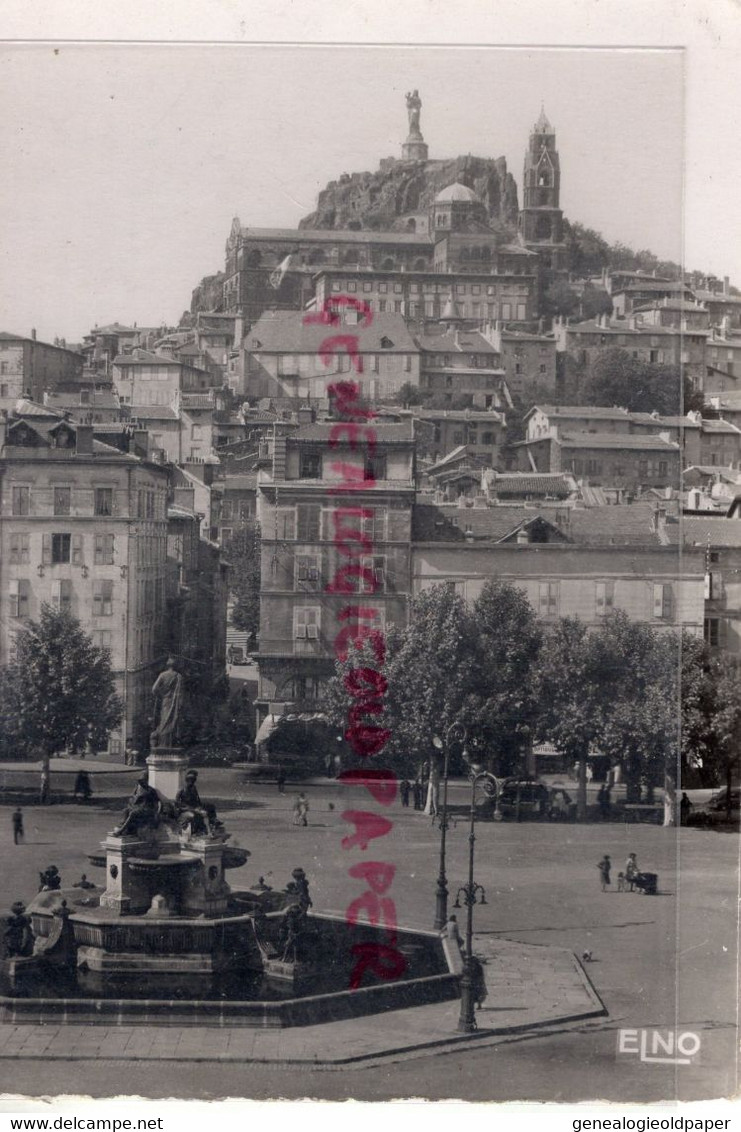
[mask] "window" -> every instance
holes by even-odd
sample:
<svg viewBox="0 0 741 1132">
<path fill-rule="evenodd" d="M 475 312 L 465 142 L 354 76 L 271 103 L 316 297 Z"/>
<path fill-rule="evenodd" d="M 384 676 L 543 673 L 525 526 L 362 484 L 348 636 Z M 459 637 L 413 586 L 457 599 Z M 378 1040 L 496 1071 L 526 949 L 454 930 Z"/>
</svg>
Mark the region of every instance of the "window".
<svg viewBox="0 0 741 1132">
<path fill-rule="evenodd" d="M 70 487 L 54 487 L 53 492 L 53 512 L 55 516 L 65 516 L 70 514 L 71 506 L 71 491 Z"/>
<path fill-rule="evenodd" d="M 403 290 L 402 284 L 398 283 L 394 283 L 393 285 L 393 289 L 394 293 L 401 294 Z"/>
<path fill-rule="evenodd" d="M 296 516 L 293 508 L 279 508 L 276 517 L 276 539 L 293 540 L 296 536 Z"/>
<path fill-rule="evenodd" d="M 8 397 L 9 393 L 9 387 L 7 383 L 0 383 L 0 397 L 4 398 Z"/>
<path fill-rule="evenodd" d="M 317 504 L 298 504 L 297 509 L 297 538 L 299 542 L 314 542 L 320 539 L 321 506 Z"/>
<path fill-rule="evenodd" d="M 547 368 L 546 364 L 540 364 L 539 367 L 539 371 L 542 375 L 543 374 L 547 372 Z"/>
<path fill-rule="evenodd" d="M 464 443 L 464 436 L 462 430 L 458 430 L 453 433 L 452 441 L 455 446 L 460 445 Z"/>
<path fill-rule="evenodd" d="M 19 618 L 27 617 L 29 612 L 29 605 L 30 585 L 27 579 L 11 579 L 9 583 L 9 594 L 10 614 L 12 617 Z"/>
<path fill-rule="evenodd" d="M 517 303 L 517 321 L 524 321 L 526 318 L 526 305 L 523 303 Z"/>
<path fill-rule="evenodd" d="M 653 587 L 653 617 L 665 620 L 671 620 L 672 616 L 672 587 L 667 584 L 655 584 Z"/>
<path fill-rule="evenodd" d="M 346 289 L 348 293 L 355 293 L 357 290 L 357 285 L 355 281 L 348 281 L 346 285 Z"/>
<path fill-rule="evenodd" d="M 361 558 L 361 565 L 363 569 L 369 571 L 373 579 L 373 585 L 369 585 L 365 578 L 360 578 L 360 592 L 366 593 L 385 592 L 385 569 L 386 561 L 384 557 L 380 556 L 373 556 Z"/>
<path fill-rule="evenodd" d="M 309 452 L 300 452 L 300 478 L 320 479 L 322 474 L 322 462 L 321 453 Z"/>
<path fill-rule="evenodd" d="M 320 580 L 319 557 L 312 555 L 300 555 L 296 557 L 295 572 L 295 588 L 300 591 L 317 592 L 320 588 Z"/>
<path fill-rule="evenodd" d="M 719 600 L 722 596 L 723 591 L 722 576 L 719 572 L 708 572 L 705 576 L 705 590 L 704 594 L 705 600 Z"/>
<path fill-rule="evenodd" d="M 394 313 L 402 313 L 402 308 L 403 304 L 401 300 L 394 300 Z"/>
<path fill-rule="evenodd" d="M 304 640 L 318 640 L 320 623 L 320 607 L 296 607 L 294 610 L 294 638 Z"/>
<path fill-rule="evenodd" d="M 94 563 L 97 565 L 112 565 L 114 562 L 114 534 L 96 534 L 94 542 Z"/>
<path fill-rule="evenodd" d="M 603 616 L 612 610 L 614 606 L 614 583 L 611 581 L 607 582 L 595 582 L 595 611 L 597 616 Z"/>
<path fill-rule="evenodd" d="M 51 604 L 60 610 L 70 610 L 72 593 L 71 586 L 71 581 L 68 579 L 60 579 L 52 582 Z"/>
<path fill-rule="evenodd" d="M 221 513 L 221 520 L 231 520 L 233 516 L 233 505 L 231 500 L 225 500 L 222 502 Z"/>
<path fill-rule="evenodd" d="M 380 510 L 373 510 L 373 516 L 362 518 L 362 530 L 365 535 L 370 538 L 372 543 L 377 543 L 385 540 L 385 525 L 386 516 L 384 511 Z"/>
<path fill-rule="evenodd" d="M 558 613 L 559 582 L 543 582 L 539 584 L 539 613 L 541 617 L 555 617 Z"/>
<path fill-rule="evenodd" d="M 364 466 L 364 479 L 371 481 L 386 480 L 386 456 L 366 456 Z"/>
<path fill-rule="evenodd" d="M 511 303 L 502 303 L 502 317 L 504 320 L 508 320 L 512 318 L 511 311 Z"/>
<path fill-rule="evenodd" d="M 387 304 L 386 300 L 379 300 L 379 312 L 381 313 L 386 312 Z"/>
<path fill-rule="evenodd" d="M 12 515 L 24 516 L 29 514 L 30 491 L 28 486 L 12 486 Z"/>
<path fill-rule="evenodd" d="M 15 565 L 28 564 L 30 559 L 29 556 L 29 535 L 26 533 L 16 533 L 11 535 L 10 542 L 10 563 Z"/>
<path fill-rule="evenodd" d="M 381 282 L 378 289 L 380 293 L 386 293 L 388 290 L 388 284 L 384 282 Z"/>
<path fill-rule="evenodd" d="M 711 647 L 718 647 L 720 643 L 720 622 L 718 618 L 706 618 L 704 621 L 704 641 Z"/>
<path fill-rule="evenodd" d="M 370 355 L 371 369 L 372 372 L 377 373 L 379 372 L 379 355 L 375 354 Z"/>
<path fill-rule="evenodd" d="M 368 282 L 363 282 L 363 292 L 366 293 L 371 292 L 372 288 L 372 283 Z"/>
<path fill-rule="evenodd" d="M 102 630 L 93 630 L 91 634 L 94 646 L 101 650 L 110 652 L 112 645 L 112 630 L 108 629 Z"/>
<path fill-rule="evenodd" d="M 104 516 L 111 516 L 113 513 L 113 488 L 94 488 L 94 514 Z"/>
<path fill-rule="evenodd" d="M 43 555 L 44 561 L 50 564 L 63 564 L 71 562 L 71 538 L 70 534 L 58 533 L 43 535 Z"/>
<path fill-rule="evenodd" d="M 99 579 L 94 582 L 93 591 L 93 612 L 94 616 L 112 616 L 113 581 L 108 579 Z"/>
</svg>

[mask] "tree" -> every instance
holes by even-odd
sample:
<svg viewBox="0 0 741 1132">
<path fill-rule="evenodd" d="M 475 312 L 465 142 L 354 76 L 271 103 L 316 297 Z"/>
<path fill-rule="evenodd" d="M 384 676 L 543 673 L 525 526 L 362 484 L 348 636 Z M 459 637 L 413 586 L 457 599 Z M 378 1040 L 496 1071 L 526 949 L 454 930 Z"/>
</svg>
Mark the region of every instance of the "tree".
<svg viewBox="0 0 741 1132">
<path fill-rule="evenodd" d="M 232 614 L 232 623 L 234 627 L 255 636 L 259 629 L 260 607 L 259 601 L 261 573 L 260 568 L 261 541 L 259 524 L 253 520 L 249 520 L 229 539 L 224 548 L 224 555 L 230 566 L 229 580 L 230 590 L 235 602 Z"/>
<path fill-rule="evenodd" d="M 489 767 L 501 776 L 519 772 L 522 753 L 529 745 L 538 712 L 534 680 L 542 634 L 533 609 L 521 588 L 490 578 L 472 608 L 478 632 L 475 642 L 477 657 L 475 669 L 480 677 L 476 700 L 470 705 L 467 720 L 469 728 L 479 735 L 487 750 Z"/>
<path fill-rule="evenodd" d="M 586 284 L 581 297 L 581 314 L 583 319 L 589 320 L 604 314 L 612 315 L 613 305 L 611 297 L 605 290 Z"/>
<path fill-rule="evenodd" d="M 602 654 L 606 693 L 601 704 L 601 750 L 624 768 L 626 781 L 626 797 L 629 802 L 640 801 L 644 791 L 647 800 L 652 801 L 655 787 L 663 784 L 665 800 L 665 824 L 676 824 L 676 789 L 679 734 L 679 682 L 680 642 L 676 634 L 657 631 L 651 627 L 631 620 L 624 611 L 614 611 L 604 622 L 595 637 L 595 645 Z"/>
<path fill-rule="evenodd" d="M 599 354 L 581 388 L 584 404 L 607 406 L 619 406 L 634 412 L 657 412 L 662 415 L 678 415 L 681 411 L 681 396 L 682 384 L 679 371 L 676 367 L 647 363 L 634 358 L 622 348 L 609 348 Z"/>
<path fill-rule="evenodd" d="M 577 313 L 579 309 L 579 296 L 564 280 L 556 279 L 545 288 L 543 299 L 543 313 L 547 316 L 559 315 L 569 317 Z"/>
<path fill-rule="evenodd" d="M 411 382 L 405 382 L 399 389 L 394 399 L 395 402 L 406 408 L 417 405 L 423 404 L 429 398 L 429 393 L 412 384 Z"/>
<path fill-rule="evenodd" d="M 590 747 L 595 746 L 601 737 L 601 710 L 605 687 L 605 658 L 585 624 L 577 618 L 562 618 L 546 630 L 540 652 L 535 681 L 535 692 L 541 710 L 536 726 L 536 735 L 543 740 L 548 740 L 572 762 L 578 764 L 577 819 L 584 822 L 587 810 L 586 769 Z"/>
<path fill-rule="evenodd" d="M 683 770 L 696 770 L 704 787 L 716 786 L 723 782 L 727 786 L 730 800 L 730 786 L 734 768 L 738 768 L 741 751 L 741 682 L 737 665 L 732 658 L 725 656 L 714 656 L 704 642 L 685 633 L 682 639 L 682 729 L 681 738 Z"/>
<path fill-rule="evenodd" d="M 569 271 L 576 276 L 583 277 L 600 274 L 603 268 L 608 265 L 610 250 L 608 244 L 599 233 L 578 223 L 564 222 L 564 232 L 567 249 Z"/>
<path fill-rule="evenodd" d="M 432 737 L 441 735 L 454 722 L 466 722 L 477 703 L 476 695 L 480 679 L 475 648 L 477 633 L 475 619 L 451 583 L 425 590 L 414 601 L 409 625 L 403 630 L 389 630 L 385 637 L 385 662 L 379 663 L 372 641 L 366 640 L 350 653 L 346 661 L 337 661 L 335 677 L 328 683 L 327 712 L 332 722 L 344 731 L 353 702 L 344 682 L 351 670 L 364 665 L 381 673 L 388 686 L 383 698 L 383 714 L 368 716 L 367 723 L 388 729 L 389 737 L 383 751 L 383 761 L 399 773 L 416 775 L 420 762 L 437 757 Z"/>
<path fill-rule="evenodd" d="M 100 749 L 106 746 L 111 732 L 120 722 L 124 707 L 116 692 L 108 651 L 95 647 L 78 622 L 67 612 L 43 604 L 38 622 L 30 622 L 16 636 L 14 655 L 4 674 L 0 688 L 0 712 L 6 737 L 10 736 L 13 749 L 26 758 L 42 754 L 42 772 L 48 775 L 50 758 L 59 751 L 82 752 L 89 748 Z"/>
</svg>

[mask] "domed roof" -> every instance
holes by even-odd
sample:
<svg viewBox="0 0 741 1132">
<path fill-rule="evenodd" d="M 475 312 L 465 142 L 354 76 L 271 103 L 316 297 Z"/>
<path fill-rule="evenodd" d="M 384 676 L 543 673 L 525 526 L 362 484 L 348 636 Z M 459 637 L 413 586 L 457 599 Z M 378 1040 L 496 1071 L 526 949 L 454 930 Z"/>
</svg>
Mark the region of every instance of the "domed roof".
<svg viewBox="0 0 741 1132">
<path fill-rule="evenodd" d="M 435 198 L 435 203 L 444 203 L 453 201 L 470 202 L 478 202 L 479 199 L 475 192 L 460 182 L 455 182 L 442 190 Z"/>
</svg>

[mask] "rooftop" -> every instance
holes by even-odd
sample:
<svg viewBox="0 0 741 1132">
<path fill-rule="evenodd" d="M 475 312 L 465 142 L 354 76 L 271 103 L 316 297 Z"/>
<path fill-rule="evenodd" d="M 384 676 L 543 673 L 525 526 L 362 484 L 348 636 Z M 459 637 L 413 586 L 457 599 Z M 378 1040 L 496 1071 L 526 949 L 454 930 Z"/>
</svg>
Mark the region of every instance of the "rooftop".
<svg viewBox="0 0 741 1132">
<path fill-rule="evenodd" d="M 577 433 L 566 435 L 562 434 L 555 440 L 565 448 L 599 449 L 658 451 L 679 451 L 679 446 L 677 442 L 665 439 L 658 435 L 649 435 L 598 433 Z"/>
<path fill-rule="evenodd" d="M 455 182 L 440 191 L 435 198 L 435 203 L 462 202 L 473 202 L 480 203 L 477 194 L 469 187 L 459 182 Z"/>
<path fill-rule="evenodd" d="M 498 354 L 496 349 L 479 331 L 462 331 L 454 332 L 450 331 L 442 334 L 421 334 L 416 336 L 416 342 L 422 351 L 437 353 L 479 353 Z"/>
<path fill-rule="evenodd" d="M 741 548 L 741 520 L 725 518 L 721 512 L 718 518 L 705 516 L 699 517 L 684 515 L 682 519 L 682 536 L 685 543 L 704 548 L 708 545 L 735 548 Z"/>
<path fill-rule="evenodd" d="M 373 428 L 378 444 L 398 443 L 409 444 L 413 439 L 413 421 L 409 419 L 399 423 L 391 423 L 371 422 L 369 427 Z M 338 424 L 335 420 L 325 422 L 314 422 L 300 427 L 286 436 L 287 443 L 293 444 L 305 441 L 320 441 L 327 443 L 332 429 Z"/>
<path fill-rule="evenodd" d="M 268 240 L 286 240 L 296 244 L 327 243 L 352 243 L 424 246 L 430 247 L 433 239 L 427 234 L 378 232 L 367 230 L 341 230 L 258 228 L 242 227 L 240 235 L 243 240 L 263 239 Z"/>
<path fill-rule="evenodd" d="M 332 333 L 332 329 L 321 323 L 305 324 L 303 311 L 269 311 L 262 314 L 245 337 L 245 347 L 251 351 L 286 353 L 318 353 L 320 346 Z M 416 353 L 417 348 L 401 314 L 376 313 L 369 327 L 365 325 L 358 326 L 359 353 Z M 343 327 L 339 327 L 334 333 L 343 334 Z"/>
</svg>

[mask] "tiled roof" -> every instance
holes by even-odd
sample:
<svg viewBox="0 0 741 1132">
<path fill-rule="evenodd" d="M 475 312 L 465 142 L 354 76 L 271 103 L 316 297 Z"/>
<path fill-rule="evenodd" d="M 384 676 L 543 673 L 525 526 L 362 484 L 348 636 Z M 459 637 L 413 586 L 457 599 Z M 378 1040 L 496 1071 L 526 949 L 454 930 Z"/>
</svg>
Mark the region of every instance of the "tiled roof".
<svg viewBox="0 0 741 1132">
<path fill-rule="evenodd" d="M 431 236 L 423 234 L 378 232 L 367 230 L 341 230 L 250 228 L 242 227 L 241 232 L 242 239 L 288 240 L 296 244 L 327 243 L 375 244 L 423 246 L 431 247 L 432 242 Z"/>
<path fill-rule="evenodd" d="M 329 337 L 336 335 L 357 334 L 359 353 L 417 353 L 417 348 L 401 314 L 375 314 L 369 328 L 363 325 L 330 327 L 320 324 L 303 324 L 304 313 L 300 311 L 270 311 L 263 314 L 245 337 L 245 348 L 256 353 L 272 352 L 295 353 L 318 353 L 320 345 Z M 386 338 L 394 344 L 385 348 L 381 341 Z"/>
<path fill-rule="evenodd" d="M 555 540 L 595 546 L 653 546 L 668 545 L 669 538 L 659 534 L 655 527 L 655 506 L 651 502 L 580 509 L 544 507 L 541 511 L 536 507 L 501 506 L 462 509 L 455 506 L 439 507 L 423 504 L 415 505 L 413 520 L 413 541 L 463 541 L 466 529 L 470 529 L 475 539 L 484 539 L 491 542 L 501 542 L 514 535 L 518 528 L 540 518 L 553 527 Z"/>
<path fill-rule="evenodd" d="M 477 331 L 460 331 L 457 337 L 454 333 L 435 335 L 418 335 L 415 339 L 421 350 L 434 353 L 466 353 L 470 352 L 494 354 L 498 353 L 494 346 L 489 342 Z"/>
<path fill-rule="evenodd" d="M 369 426 L 374 430 L 378 444 L 399 443 L 411 443 L 413 436 L 411 419 L 410 419 L 399 423 L 385 423 L 369 421 Z M 331 429 L 338 423 L 334 421 L 316 422 L 304 425 L 286 436 L 287 443 L 291 444 L 303 441 L 323 441 L 327 444 Z"/>
<path fill-rule="evenodd" d="M 43 405 L 26 398 L 20 398 L 15 404 L 15 414 L 17 417 L 30 418 L 52 418 L 58 420 L 64 419 L 64 414 L 57 411 L 47 405 Z"/>
<path fill-rule="evenodd" d="M 692 289 L 686 284 L 682 282 L 672 281 L 663 281 L 649 277 L 645 279 L 634 283 L 621 285 L 616 288 L 613 293 L 651 291 L 669 291 L 680 292 L 687 291 L 692 293 Z"/>
<path fill-rule="evenodd" d="M 734 305 L 741 305 L 741 296 L 737 295 L 719 293 L 701 290 L 694 290 L 695 297 L 704 303 L 712 302 L 717 303 L 722 303 Z"/>
<path fill-rule="evenodd" d="M 736 434 L 741 435 L 741 430 L 729 422 L 722 419 L 703 418 L 702 423 L 702 431 L 708 433 Z"/>
<path fill-rule="evenodd" d="M 159 354 L 138 347 L 135 352 L 128 354 L 119 354 L 113 359 L 113 364 L 119 366 L 149 366 L 153 365 L 170 366 L 175 366 L 179 367 L 183 364 L 169 355 Z"/>
<path fill-rule="evenodd" d="M 177 413 L 171 408 L 167 406 L 130 406 L 130 413 L 132 420 L 136 419 L 141 420 L 178 420 Z"/>
<path fill-rule="evenodd" d="M 568 435 L 559 435 L 556 442 L 561 444 L 563 448 L 599 449 L 621 449 L 655 451 L 679 451 L 679 445 L 673 441 L 668 441 L 658 435 L 649 435 L 598 433 L 576 433 Z"/>
<path fill-rule="evenodd" d="M 416 413 L 418 419 L 423 421 L 427 420 L 431 421 L 450 420 L 456 422 L 474 421 L 478 422 L 501 423 L 503 414 L 493 410 L 453 409 L 425 409 L 421 406 Z"/>
<path fill-rule="evenodd" d="M 733 548 L 741 547 L 741 521 L 737 519 L 728 519 L 722 516 L 717 518 L 699 517 L 683 515 L 681 527 L 684 542 L 698 547 L 704 547 L 708 545 Z"/>
<path fill-rule="evenodd" d="M 97 422 L 92 425 L 93 431 L 95 435 L 100 434 L 121 434 L 125 432 L 129 426 L 128 421 L 122 421 L 118 422 Z"/>
<path fill-rule="evenodd" d="M 629 417 L 632 424 L 652 426 L 656 427 L 700 429 L 700 423 L 689 416 L 655 416 L 651 413 L 639 412 L 630 412 Z"/>
<path fill-rule="evenodd" d="M 538 410 L 550 417 L 565 419 L 611 419 L 627 420 L 630 415 L 626 409 L 615 406 L 611 407 L 595 406 L 558 406 L 546 404 L 536 404 L 526 413 L 525 420 Z"/>
<path fill-rule="evenodd" d="M 515 495 L 530 495 L 534 494 L 567 497 L 575 489 L 570 477 L 562 473 L 495 473 L 489 480 L 489 491 L 496 495 L 510 494 Z"/>
</svg>

